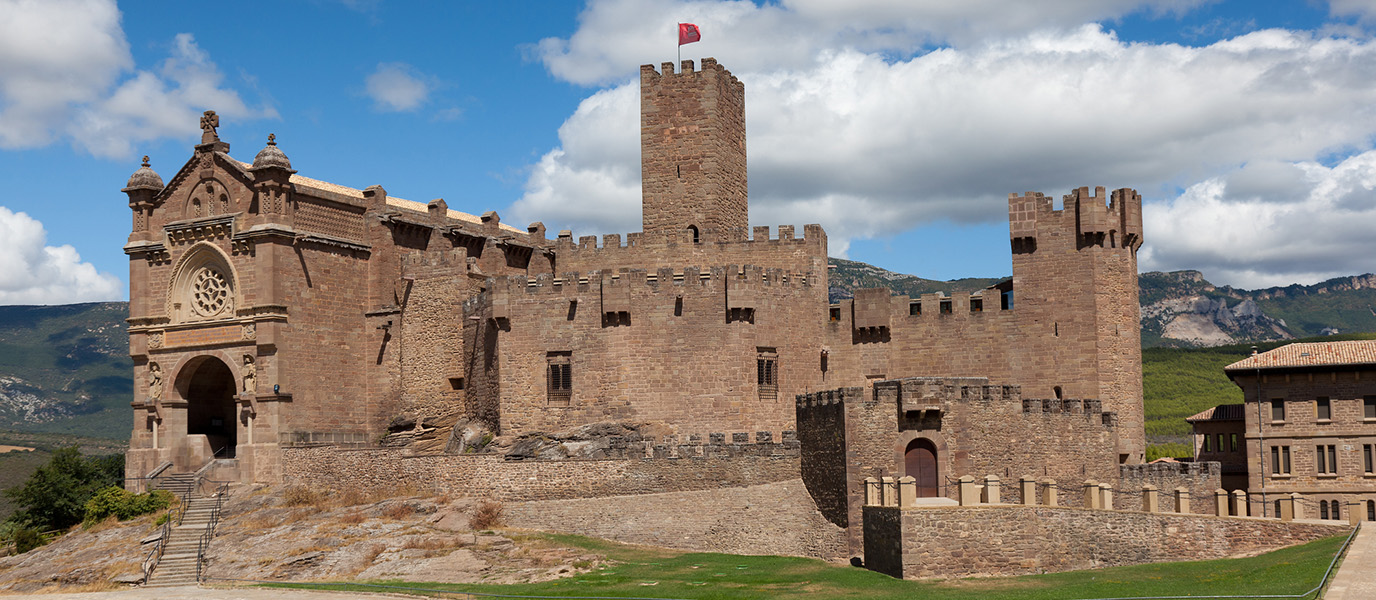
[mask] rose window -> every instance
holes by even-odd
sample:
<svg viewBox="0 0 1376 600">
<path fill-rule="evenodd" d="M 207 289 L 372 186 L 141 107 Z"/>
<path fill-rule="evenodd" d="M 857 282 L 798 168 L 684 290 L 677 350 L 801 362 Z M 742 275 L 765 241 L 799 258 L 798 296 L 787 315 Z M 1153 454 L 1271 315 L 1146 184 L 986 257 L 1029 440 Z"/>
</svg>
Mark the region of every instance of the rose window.
<svg viewBox="0 0 1376 600">
<path fill-rule="evenodd" d="M 219 272 L 210 268 L 202 268 L 194 276 L 192 282 L 193 310 L 201 316 L 210 317 L 218 315 L 225 310 L 230 301 L 230 288 L 224 276 Z"/>
</svg>

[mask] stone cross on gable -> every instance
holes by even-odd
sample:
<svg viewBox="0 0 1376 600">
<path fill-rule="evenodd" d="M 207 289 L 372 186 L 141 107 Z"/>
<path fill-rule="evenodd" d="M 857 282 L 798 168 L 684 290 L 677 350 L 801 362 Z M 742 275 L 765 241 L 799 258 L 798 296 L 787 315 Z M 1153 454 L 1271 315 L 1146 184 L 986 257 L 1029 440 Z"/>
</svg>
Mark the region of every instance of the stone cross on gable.
<svg viewBox="0 0 1376 600">
<path fill-rule="evenodd" d="M 219 141 L 216 130 L 219 125 L 219 120 L 217 114 L 212 110 L 206 110 L 200 121 L 200 127 L 203 131 L 201 144 L 206 144 Z"/>
</svg>

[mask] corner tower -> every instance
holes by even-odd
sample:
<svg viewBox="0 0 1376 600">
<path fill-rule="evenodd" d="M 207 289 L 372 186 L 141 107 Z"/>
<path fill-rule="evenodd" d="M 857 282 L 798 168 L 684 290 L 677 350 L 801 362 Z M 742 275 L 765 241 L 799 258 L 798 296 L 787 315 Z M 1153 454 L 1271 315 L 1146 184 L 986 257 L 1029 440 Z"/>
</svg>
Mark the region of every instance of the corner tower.
<svg viewBox="0 0 1376 600">
<path fill-rule="evenodd" d="M 695 71 L 692 60 L 681 61 L 681 72 L 675 73 L 673 63 L 664 62 L 660 73 L 651 65 L 641 66 L 642 225 L 645 232 L 667 232 L 743 228 L 748 226 L 744 85 L 712 58 L 704 58 L 699 72 Z"/>
<path fill-rule="evenodd" d="M 1119 421 L 1119 460 L 1128 464 L 1142 461 L 1145 450 L 1141 355 L 1140 307 L 1136 255 L 1142 243 L 1141 198 L 1135 190 L 1123 188 L 1106 195 L 1105 188 L 1082 187 L 1063 197 L 1063 209 L 1054 208 L 1052 199 L 1039 193 L 1009 194 L 1009 210 L 1016 311 L 1022 312 L 1018 335 L 1026 351 L 1013 366 L 1026 397 L 1099 398 L 1105 411 L 1116 411 Z"/>
</svg>

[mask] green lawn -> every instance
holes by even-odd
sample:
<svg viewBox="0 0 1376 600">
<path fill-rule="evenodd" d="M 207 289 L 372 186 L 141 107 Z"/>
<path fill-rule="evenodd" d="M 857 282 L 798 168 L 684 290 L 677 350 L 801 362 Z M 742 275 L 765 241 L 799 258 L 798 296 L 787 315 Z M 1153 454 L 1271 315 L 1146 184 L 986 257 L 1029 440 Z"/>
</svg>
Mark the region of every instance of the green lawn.
<svg viewBox="0 0 1376 600">
<path fill-rule="evenodd" d="M 1251 558 L 1156 564 L 1018 577 L 967 579 L 932 582 L 901 581 L 859 568 L 829 565 L 821 561 L 802 558 L 695 553 L 630 546 L 575 536 L 549 535 L 548 540 L 605 554 L 612 565 L 585 575 L 537 584 L 509 585 L 457 585 L 430 583 L 372 582 L 387 585 L 481 593 L 519 595 L 637 597 L 700 599 L 797 598 L 816 600 L 836 598 L 980 600 L 1057 600 L 1114 597 L 1192 595 L 1298 594 L 1315 587 L 1346 536 L 1333 537 Z M 340 590 L 385 591 L 362 586 L 317 584 L 292 585 L 272 584 L 276 587 L 302 587 Z"/>
</svg>

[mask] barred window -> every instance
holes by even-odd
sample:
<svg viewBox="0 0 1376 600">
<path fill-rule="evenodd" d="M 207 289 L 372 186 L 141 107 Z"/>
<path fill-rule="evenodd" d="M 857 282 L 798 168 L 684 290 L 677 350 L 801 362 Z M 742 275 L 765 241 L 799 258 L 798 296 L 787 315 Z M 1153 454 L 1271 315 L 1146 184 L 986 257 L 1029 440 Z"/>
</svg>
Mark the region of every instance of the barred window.
<svg viewBox="0 0 1376 600">
<path fill-rule="evenodd" d="M 757 378 L 760 400 L 777 400 L 778 388 L 778 356 L 775 348 L 758 348 L 757 359 Z"/>
<path fill-rule="evenodd" d="M 572 379 L 571 360 L 571 352 L 548 352 L 547 357 L 547 400 L 549 406 L 569 406 L 571 402 Z"/>
</svg>

